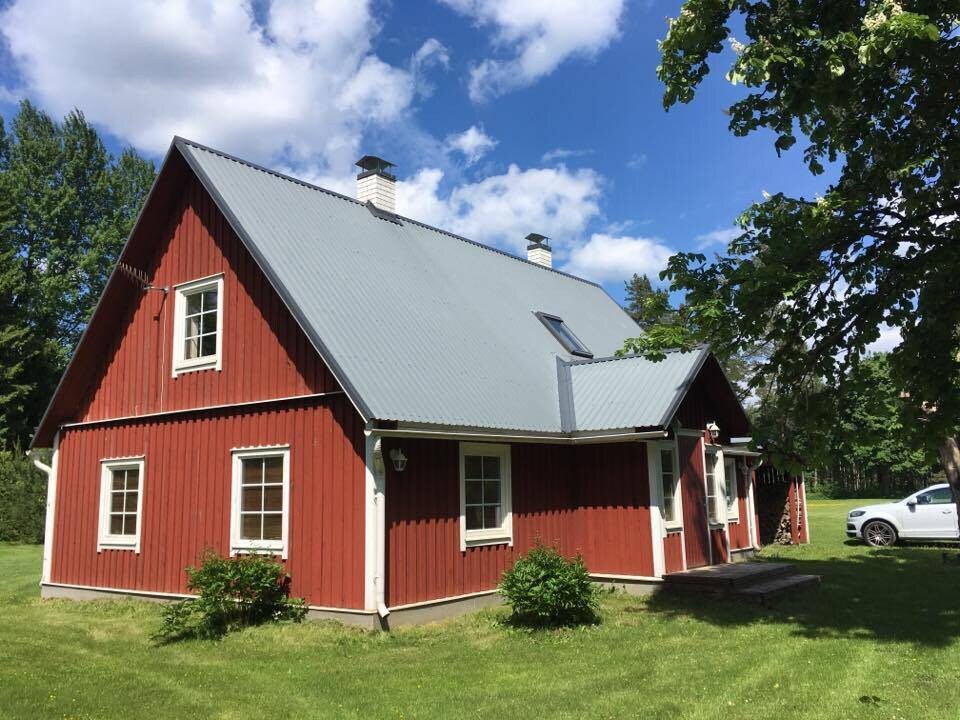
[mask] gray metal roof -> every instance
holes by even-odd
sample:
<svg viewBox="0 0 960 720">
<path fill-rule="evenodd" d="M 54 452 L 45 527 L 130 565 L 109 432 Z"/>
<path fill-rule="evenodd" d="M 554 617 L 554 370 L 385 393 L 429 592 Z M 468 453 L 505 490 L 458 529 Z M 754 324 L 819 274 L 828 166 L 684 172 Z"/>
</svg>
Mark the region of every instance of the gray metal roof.
<svg viewBox="0 0 960 720">
<path fill-rule="evenodd" d="M 394 222 L 377 217 L 357 201 L 286 177 L 179 138 L 175 142 L 362 413 L 368 418 L 486 428 L 562 432 L 557 366 L 573 360 L 534 314 L 538 310 L 561 317 L 596 357 L 611 356 L 639 327 L 599 286 L 401 217 Z M 672 356 L 659 364 L 634 359 L 570 365 L 577 429 L 650 425 L 690 365 L 688 356 Z"/>
<path fill-rule="evenodd" d="M 565 427 L 570 431 L 596 431 L 640 427 L 663 427 L 669 423 L 686 391 L 710 353 L 703 347 L 688 353 L 670 352 L 663 361 L 653 362 L 637 356 L 570 363 L 561 368 L 561 383 L 569 382 L 569 391 L 561 394 Z"/>
</svg>

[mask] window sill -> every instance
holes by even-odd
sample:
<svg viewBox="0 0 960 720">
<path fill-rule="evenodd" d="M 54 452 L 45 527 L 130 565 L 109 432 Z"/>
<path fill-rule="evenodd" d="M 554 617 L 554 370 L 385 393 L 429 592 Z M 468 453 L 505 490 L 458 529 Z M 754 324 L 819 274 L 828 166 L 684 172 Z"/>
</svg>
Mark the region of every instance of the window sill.
<svg viewBox="0 0 960 720">
<path fill-rule="evenodd" d="M 512 546 L 514 540 L 509 536 L 492 536 L 484 537 L 467 537 L 464 541 L 464 549 L 472 547 L 498 545 L 508 545 Z"/>
<path fill-rule="evenodd" d="M 97 548 L 97 553 L 109 550 L 116 550 L 133 551 L 139 554 L 139 541 L 134 541 L 99 540 Z"/>
<path fill-rule="evenodd" d="M 175 378 L 180 375 L 192 372 L 207 370 L 214 370 L 218 371 L 221 369 L 219 359 L 216 359 L 200 363 L 183 365 L 178 365 L 173 368 L 173 377 Z"/>
<path fill-rule="evenodd" d="M 666 524 L 665 527 L 667 533 L 677 533 L 682 532 L 683 528 L 682 523 L 678 523 L 674 524 Z"/>
<path fill-rule="evenodd" d="M 231 547 L 231 556 L 244 555 L 260 555 L 281 557 L 281 559 L 287 559 L 287 554 L 282 547 L 259 547 L 244 546 L 240 547 Z"/>
</svg>

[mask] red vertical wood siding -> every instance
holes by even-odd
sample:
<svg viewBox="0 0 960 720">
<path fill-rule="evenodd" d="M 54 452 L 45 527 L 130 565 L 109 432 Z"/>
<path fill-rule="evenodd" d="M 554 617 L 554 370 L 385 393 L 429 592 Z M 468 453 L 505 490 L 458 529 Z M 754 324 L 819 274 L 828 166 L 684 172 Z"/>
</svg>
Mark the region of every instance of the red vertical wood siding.
<svg viewBox="0 0 960 720">
<path fill-rule="evenodd" d="M 207 193 L 194 177 L 185 186 L 180 201 L 147 270 L 154 286 L 171 288 L 169 294 L 153 291 L 141 293 L 118 323 L 114 346 L 105 348 L 102 368 L 92 379 L 76 420 L 93 420 L 323 392 L 338 388 L 325 365 Z M 174 285 L 220 273 L 224 274 L 222 370 L 199 370 L 172 377 Z"/>
<path fill-rule="evenodd" d="M 721 527 L 711 528 L 710 535 L 712 546 L 712 564 L 718 564 L 723 563 L 728 561 L 728 557 L 725 536 L 725 530 Z"/>
<path fill-rule="evenodd" d="M 293 578 L 292 593 L 315 605 L 360 609 L 364 602 L 364 442 L 362 421 L 343 395 L 321 400 L 298 401 L 281 408 L 248 408 L 232 413 L 216 412 L 182 417 L 144 420 L 117 426 L 84 427 L 66 430 L 61 439 L 51 581 L 57 583 L 183 594 L 187 590 L 184 568 L 195 563 L 205 547 L 226 554 L 230 549 L 232 449 L 251 446 L 290 445 L 290 511 L 287 567 Z M 97 551 L 99 498 L 102 458 L 145 456 L 141 526 L 141 553 L 125 550 Z"/>
<path fill-rule="evenodd" d="M 513 544 L 460 548 L 459 443 L 445 440 L 384 441 L 384 454 L 394 447 L 402 448 L 409 461 L 403 474 L 387 468 L 388 564 L 387 573 L 388 605 L 399 605 L 493 589 L 512 562 L 538 541 L 554 545 L 565 555 L 582 554 L 590 572 L 650 576 L 653 572 L 648 481 L 645 446 L 639 443 L 580 447 L 527 444 L 511 445 Z"/>
<path fill-rule="evenodd" d="M 577 475 L 576 487 L 582 528 L 580 543 L 581 550 L 590 572 L 625 575 L 653 576 L 649 482 L 646 443 L 622 443 L 605 445 L 585 445 L 575 447 Z"/>
<path fill-rule="evenodd" d="M 693 438 L 682 435 L 678 440 L 680 460 L 682 509 L 685 539 L 685 548 L 687 567 L 692 568 L 708 565 L 710 561 L 710 553 L 706 514 L 702 438 Z"/>
<path fill-rule="evenodd" d="M 665 573 L 678 572 L 684 570 L 684 560 L 683 539 L 681 531 L 675 531 L 673 532 L 668 532 L 664 542 Z"/>
</svg>

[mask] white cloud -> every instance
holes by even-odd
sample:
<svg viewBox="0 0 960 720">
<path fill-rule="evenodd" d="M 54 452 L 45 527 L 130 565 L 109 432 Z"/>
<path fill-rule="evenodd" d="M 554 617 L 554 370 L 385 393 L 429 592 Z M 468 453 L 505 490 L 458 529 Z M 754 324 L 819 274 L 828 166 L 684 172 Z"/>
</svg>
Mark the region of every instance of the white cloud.
<svg viewBox="0 0 960 720">
<path fill-rule="evenodd" d="M 636 154 L 626 161 L 625 164 L 628 169 L 637 170 L 643 168 L 647 163 L 648 159 L 647 154 Z"/>
<path fill-rule="evenodd" d="M 428 38 L 411 58 L 410 65 L 410 72 L 414 79 L 417 93 L 422 96 L 429 96 L 435 89 L 426 76 L 426 71 L 431 68 L 436 67 L 448 68 L 450 58 L 449 51 L 437 38 Z"/>
<path fill-rule="evenodd" d="M 543 154 L 541 161 L 546 164 L 552 164 L 556 162 L 561 162 L 567 159 L 584 156 L 590 154 L 593 150 L 583 149 L 577 149 L 557 148 Z"/>
<path fill-rule="evenodd" d="M 733 240 L 744 233 L 741 229 L 733 227 L 733 228 L 718 229 L 713 231 L 696 236 L 697 246 L 697 250 L 702 250 L 714 245 L 721 245 L 726 246 Z"/>
<path fill-rule="evenodd" d="M 393 121 L 407 112 L 416 92 L 416 71 L 445 61 L 445 50 L 439 42 L 427 41 L 406 68 L 388 65 L 370 50 L 379 28 L 367 3 L 359 0 L 274 0 L 261 27 L 246 4 L 219 0 L 174 0 L 165 3 L 101 0 L 94 12 L 87 0 L 19 0 L 0 12 L 0 31 L 5 37 L 27 91 L 52 113 L 63 114 L 74 107 L 82 108 L 89 119 L 142 149 L 162 154 L 175 133 L 263 162 L 280 159 L 299 166 L 313 163 L 323 171 L 343 174 L 354 160 L 365 128 Z"/>
<path fill-rule="evenodd" d="M 486 134 L 482 126 L 473 125 L 462 133 L 447 136 L 445 146 L 448 150 L 460 152 L 464 157 L 468 165 L 472 165 L 497 145 L 498 141 Z"/>
<path fill-rule="evenodd" d="M 579 0 L 440 0 L 456 11 L 471 18 L 479 25 L 493 27 L 495 47 L 505 53 L 507 58 L 487 58 L 472 68 L 469 87 L 470 97 L 475 101 L 483 101 L 531 84 L 554 71 L 563 61 L 572 56 L 593 56 L 607 47 L 618 34 L 625 0 L 593 0 L 587 7 Z"/>
<path fill-rule="evenodd" d="M 902 340 L 902 336 L 900 328 L 890 326 L 885 323 L 880 326 L 880 335 L 878 339 L 871 343 L 866 348 L 867 352 L 889 352 L 901 344 Z"/>
<path fill-rule="evenodd" d="M 634 273 L 645 274 L 652 278 L 656 278 L 661 270 L 665 269 L 667 261 L 674 251 L 657 238 L 618 236 L 600 233 L 594 233 L 586 244 L 573 250 L 568 261 L 561 269 L 574 275 L 599 282 L 618 281 L 629 277 Z"/>
<path fill-rule="evenodd" d="M 444 176 L 443 170 L 433 168 L 423 169 L 411 178 L 397 184 L 397 209 L 405 215 L 478 241 L 520 253 L 526 248 L 525 236 L 531 232 L 538 232 L 551 238 L 554 248 L 563 254 L 582 238 L 589 222 L 600 215 L 599 202 L 602 178 L 592 170 L 571 171 L 564 168 L 536 168 L 524 170 L 511 164 L 506 173 L 488 177 L 476 182 L 459 185 L 446 194 L 441 187 Z"/>
</svg>

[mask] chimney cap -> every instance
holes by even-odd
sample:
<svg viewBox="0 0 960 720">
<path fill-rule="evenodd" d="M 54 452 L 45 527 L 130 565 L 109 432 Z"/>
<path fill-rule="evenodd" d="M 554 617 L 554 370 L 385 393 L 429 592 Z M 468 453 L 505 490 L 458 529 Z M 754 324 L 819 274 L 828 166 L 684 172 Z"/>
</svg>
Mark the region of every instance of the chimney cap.
<svg viewBox="0 0 960 720">
<path fill-rule="evenodd" d="M 549 249 L 549 238 L 537 233 L 529 233 L 525 239 L 530 243 L 527 249 L 530 250 L 540 246 Z"/>
<path fill-rule="evenodd" d="M 397 179 L 387 170 L 392 167 L 396 167 L 395 164 L 377 156 L 369 155 L 365 155 L 354 164 L 359 167 L 364 171 L 357 175 L 359 179 L 371 174 L 380 174 L 392 180 Z"/>
</svg>

